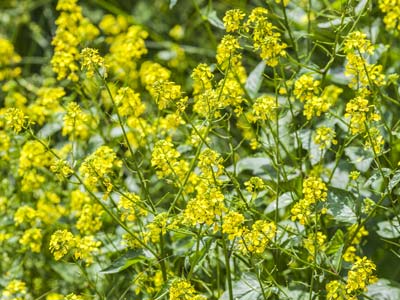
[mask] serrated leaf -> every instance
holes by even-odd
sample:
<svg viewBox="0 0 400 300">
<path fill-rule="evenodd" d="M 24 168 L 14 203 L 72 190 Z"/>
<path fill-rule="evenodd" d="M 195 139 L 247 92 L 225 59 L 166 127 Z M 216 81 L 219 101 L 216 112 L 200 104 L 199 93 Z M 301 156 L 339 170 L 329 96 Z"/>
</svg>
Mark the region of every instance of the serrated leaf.
<svg viewBox="0 0 400 300">
<path fill-rule="evenodd" d="M 389 191 L 392 191 L 395 186 L 396 188 L 396 186 L 400 181 L 400 171 L 396 171 L 392 178 L 390 180 L 388 186 Z"/>
<path fill-rule="evenodd" d="M 169 9 L 171 9 L 176 5 L 178 0 L 170 0 Z"/>
<path fill-rule="evenodd" d="M 375 232 L 380 236 L 384 238 L 391 239 L 392 239 L 400 237 L 400 225 L 397 219 L 395 217 L 393 220 L 387 221 L 382 221 L 378 223 L 377 222 L 378 230 Z"/>
<path fill-rule="evenodd" d="M 247 92 L 250 96 L 251 98 L 255 98 L 256 97 L 261 85 L 263 79 L 263 75 L 266 65 L 264 61 L 261 61 L 253 70 L 249 75 L 247 79 L 245 84 L 245 88 Z"/>
<path fill-rule="evenodd" d="M 116 260 L 112 262 L 112 264 L 106 268 L 100 271 L 100 273 L 105 274 L 113 274 L 118 273 L 126 269 L 132 265 L 138 262 L 144 260 L 142 259 L 146 259 L 142 250 L 129 250 L 129 251 Z"/>
<path fill-rule="evenodd" d="M 396 300 L 400 299 L 400 284 L 396 282 L 388 280 L 388 279 L 381 278 L 375 283 L 369 286 L 368 285 L 368 290 L 365 294 L 370 298 L 368 299 L 379 300 Z"/>
<path fill-rule="evenodd" d="M 354 211 L 356 200 L 353 194 L 345 190 L 340 189 L 331 187 L 328 190 L 327 205 L 328 203 L 328 212 L 332 215 L 334 219 L 340 222 L 347 224 L 352 224 L 356 223 L 357 219 L 356 213 Z"/>
</svg>

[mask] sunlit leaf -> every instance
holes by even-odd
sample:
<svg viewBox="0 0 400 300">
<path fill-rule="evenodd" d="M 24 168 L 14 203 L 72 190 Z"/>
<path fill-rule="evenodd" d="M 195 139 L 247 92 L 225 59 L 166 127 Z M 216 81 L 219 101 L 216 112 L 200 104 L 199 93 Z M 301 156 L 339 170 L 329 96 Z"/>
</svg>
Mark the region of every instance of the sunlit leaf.
<svg viewBox="0 0 400 300">
<path fill-rule="evenodd" d="M 145 257 L 142 250 L 129 250 L 129 251 L 116 260 L 112 262 L 112 264 L 106 268 L 100 271 L 100 273 L 105 274 L 111 274 L 118 273 L 126 269 L 132 265 L 145 259 Z"/>
</svg>

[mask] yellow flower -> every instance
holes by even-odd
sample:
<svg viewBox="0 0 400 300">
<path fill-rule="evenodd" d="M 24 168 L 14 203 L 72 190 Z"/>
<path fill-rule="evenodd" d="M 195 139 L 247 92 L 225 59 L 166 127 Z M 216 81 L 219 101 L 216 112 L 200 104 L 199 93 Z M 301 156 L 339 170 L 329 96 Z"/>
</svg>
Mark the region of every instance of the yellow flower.
<svg viewBox="0 0 400 300">
<path fill-rule="evenodd" d="M 155 145 L 152 154 L 151 165 L 156 168 L 157 172 L 157 176 L 161 178 L 166 177 L 174 173 L 174 167 L 177 163 L 177 158 L 180 158 L 180 153 L 176 150 L 171 142 L 164 140 L 159 140 Z"/>
<path fill-rule="evenodd" d="M 304 225 L 309 223 L 311 219 L 311 216 L 315 210 L 313 209 L 314 205 L 318 202 L 325 202 L 327 198 L 327 188 L 325 183 L 320 179 L 312 176 L 304 180 L 303 185 L 303 198 L 295 204 L 291 210 L 292 220 L 294 221 L 299 220 L 300 223 Z M 321 213 L 325 210 L 322 208 Z"/>
<path fill-rule="evenodd" d="M 335 280 L 326 284 L 326 289 L 327 293 L 326 300 L 349 300 L 348 296 L 346 294 L 345 287 L 343 283 L 337 280 Z"/>
<path fill-rule="evenodd" d="M 319 231 L 316 234 L 311 232 L 303 242 L 304 247 L 309 253 L 308 260 L 313 261 L 316 256 L 319 253 L 325 251 L 326 247 L 326 244 L 325 244 L 327 237 L 326 235 Z"/>
<path fill-rule="evenodd" d="M 351 52 L 355 50 L 360 52 L 361 53 L 367 53 L 372 54 L 374 50 L 374 48 L 371 43 L 366 37 L 366 34 L 363 33 L 358 31 L 354 31 L 349 33 L 344 42 L 344 48 L 345 52 Z"/>
<path fill-rule="evenodd" d="M 244 222 L 244 216 L 238 212 L 230 211 L 228 214 L 223 217 L 222 232 L 228 234 L 228 239 L 231 240 L 242 235 L 243 231 L 242 225 Z"/>
<path fill-rule="evenodd" d="M 101 218 L 104 212 L 103 208 L 99 204 L 96 203 L 92 204 L 85 204 L 79 212 L 78 215 L 78 219 L 76 224 L 76 228 L 80 231 L 81 234 L 93 234 L 100 230 L 101 226 L 102 226 L 102 222 Z"/>
<path fill-rule="evenodd" d="M 245 182 L 244 185 L 246 186 L 246 190 L 252 193 L 263 190 L 267 187 L 266 186 L 264 182 L 261 178 L 257 177 L 251 177 L 250 180 Z"/>
<path fill-rule="evenodd" d="M 240 9 L 233 9 L 227 11 L 223 19 L 224 25 L 227 32 L 234 32 L 238 30 L 241 26 L 241 21 L 244 19 L 245 15 Z"/>
<path fill-rule="evenodd" d="M 222 70 L 226 70 L 227 69 L 229 65 L 234 65 L 238 64 L 241 59 L 241 54 L 237 51 L 242 48 L 241 47 L 237 38 L 231 35 L 225 35 L 222 39 L 217 48 L 217 52 L 216 59 L 218 64 Z"/>
<path fill-rule="evenodd" d="M 170 287 L 169 292 L 169 300 L 206 300 L 206 297 L 197 294 L 196 290 L 194 288 L 190 283 L 190 282 L 184 279 L 178 279 L 174 281 L 173 281 Z"/>
<path fill-rule="evenodd" d="M 9 282 L 2 292 L 2 298 L 9 299 L 21 300 L 24 299 L 27 293 L 27 288 L 25 282 L 18 280 L 14 279 Z"/>
<path fill-rule="evenodd" d="M 249 252 L 251 253 L 262 254 L 269 245 L 275 236 L 277 228 L 275 223 L 262 220 L 257 220 L 252 226 L 252 230 L 245 230 L 243 234 L 243 238 L 240 242 L 240 247 L 241 251 L 245 253 Z"/>
<path fill-rule="evenodd" d="M 294 92 L 293 92 L 297 99 L 298 99 L 303 102 L 305 101 L 309 101 L 313 100 L 314 97 L 320 93 L 320 81 L 318 80 L 314 80 L 312 76 L 307 74 L 305 74 L 300 77 L 295 83 Z"/>
<path fill-rule="evenodd" d="M 279 61 L 279 57 L 285 57 L 287 45 L 281 41 L 281 34 L 275 31 L 276 27 L 271 24 L 268 20 L 267 16 L 268 14 L 268 10 L 264 8 L 258 7 L 253 9 L 247 21 L 244 26 L 247 32 L 251 31 L 251 37 L 253 42 L 253 46 L 256 51 L 260 51 L 260 57 L 265 60 L 267 65 L 273 67 L 277 66 Z"/>
<path fill-rule="evenodd" d="M 337 143 L 336 138 L 335 140 L 336 135 L 335 131 L 331 128 L 323 126 L 316 129 L 314 140 L 315 143 L 318 144 L 320 149 L 324 149 L 329 148 L 332 144 L 336 145 Z"/>
<path fill-rule="evenodd" d="M 40 253 L 41 246 L 42 242 L 42 234 L 40 229 L 38 228 L 28 228 L 24 233 L 22 237 L 20 238 L 19 243 L 22 245 L 28 246 L 31 250 L 31 251 L 36 253 Z"/>
<path fill-rule="evenodd" d="M 361 258 L 356 256 L 356 261 L 353 265 L 348 273 L 348 276 L 346 286 L 346 292 L 351 295 L 356 295 L 367 291 L 367 287 L 368 285 L 377 281 L 377 279 L 374 274 L 376 270 L 376 267 L 374 263 L 366 257 Z"/>
<path fill-rule="evenodd" d="M 100 72 L 100 74 L 104 77 L 106 77 L 106 71 L 105 67 L 104 58 L 99 55 L 97 49 L 88 48 L 84 48 L 81 52 L 81 59 L 82 61 L 81 66 L 81 70 L 86 69 L 87 73 L 86 74 L 88 78 L 89 78 L 93 77 L 95 72 Z"/>
<path fill-rule="evenodd" d="M 265 95 L 256 99 L 253 105 L 252 110 L 252 116 L 251 120 L 252 122 L 269 120 L 274 121 L 276 118 L 276 109 L 277 111 L 276 101 L 275 97 L 267 95 Z"/>
<path fill-rule="evenodd" d="M 53 253 L 55 260 L 59 260 L 67 254 L 70 250 L 76 246 L 76 241 L 72 233 L 66 230 L 58 230 L 52 234 L 50 241 L 49 248 L 52 253 Z"/>
<path fill-rule="evenodd" d="M 74 238 L 75 242 L 74 255 L 73 253 L 74 258 L 78 260 L 79 259 L 85 261 L 86 265 L 88 265 L 92 264 L 94 259 L 93 255 L 99 252 L 99 248 L 101 244 L 101 242 L 99 241 L 95 241 L 93 237 L 94 236 L 88 236 L 80 237 L 78 236 Z"/>
<path fill-rule="evenodd" d="M 8 108 L 5 115 L 5 121 L 6 119 L 7 126 L 9 126 L 13 129 L 15 133 L 18 133 L 22 131 L 22 129 L 25 129 L 28 124 L 28 119 L 25 115 L 20 109 L 16 108 Z"/>
<path fill-rule="evenodd" d="M 140 207 L 140 204 L 142 201 L 139 196 L 133 193 L 129 193 L 120 197 L 120 201 L 118 203 L 118 208 L 120 209 L 121 213 L 121 218 L 123 221 L 127 221 L 132 222 L 136 220 L 138 216 L 142 216 L 147 215 L 147 211 Z"/>
<path fill-rule="evenodd" d="M 71 140 L 80 139 L 78 138 L 84 139 L 88 138 L 89 134 L 89 125 L 88 127 L 89 119 L 89 115 L 83 112 L 80 107 L 76 102 L 71 102 L 67 104 L 66 113 L 63 118 L 64 123 L 62 133 L 64 135 L 68 135 Z"/>
<path fill-rule="evenodd" d="M 395 29 L 400 30 L 400 1 L 398 0 L 379 0 L 379 7 L 382 12 L 385 13 L 383 20 L 386 26 L 387 31 L 388 30 Z"/>
<path fill-rule="evenodd" d="M 16 66 L 21 60 L 21 57 L 15 52 L 14 47 L 11 42 L 6 39 L 0 37 L 0 82 L 6 79 L 9 79 L 17 77 L 21 74 L 21 68 Z"/>
<path fill-rule="evenodd" d="M 145 106 L 142 102 L 140 98 L 140 94 L 134 92 L 130 87 L 124 87 L 119 89 L 115 98 L 115 101 L 118 107 L 118 111 L 121 116 L 128 116 L 126 117 L 132 116 L 139 117 L 145 110 Z"/>
<path fill-rule="evenodd" d="M 96 189 L 100 185 L 107 189 L 106 196 L 112 189 L 112 184 L 109 179 L 114 176 L 114 169 L 119 169 L 122 165 L 122 161 L 118 159 L 116 153 L 112 149 L 107 146 L 101 146 L 93 153 L 86 158 L 78 170 L 83 177 L 83 179 L 86 186 L 92 189 Z"/>
</svg>

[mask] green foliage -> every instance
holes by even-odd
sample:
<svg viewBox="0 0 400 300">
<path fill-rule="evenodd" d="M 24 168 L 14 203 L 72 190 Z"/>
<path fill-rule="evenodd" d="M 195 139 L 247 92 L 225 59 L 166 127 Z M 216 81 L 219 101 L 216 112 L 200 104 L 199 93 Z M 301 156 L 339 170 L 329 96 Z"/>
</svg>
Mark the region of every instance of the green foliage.
<svg viewBox="0 0 400 300">
<path fill-rule="evenodd" d="M 399 0 L 325 1 L 281 0 L 273 1 L 171 0 L 139 1 L 101 0 L 6 0 L 0 4 L 0 300 L 165 299 L 175 300 L 350 299 L 400 299 L 400 212 L 399 208 L 400 182 L 400 95 L 398 70 L 400 66 L 400 4 Z"/>
</svg>

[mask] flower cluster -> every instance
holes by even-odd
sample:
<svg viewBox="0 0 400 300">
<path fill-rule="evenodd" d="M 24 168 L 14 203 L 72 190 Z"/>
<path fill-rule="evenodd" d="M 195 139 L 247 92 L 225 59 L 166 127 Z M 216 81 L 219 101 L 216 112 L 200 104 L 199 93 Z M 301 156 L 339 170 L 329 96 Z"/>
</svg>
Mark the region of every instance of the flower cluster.
<svg viewBox="0 0 400 300">
<path fill-rule="evenodd" d="M 335 139 L 336 135 L 335 131 L 331 128 L 323 126 L 318 128 L 317 128 L 315 133 L 314 142 L 319 145 L 319 147 L 321 150 L 329 148 L 332 144 L 335 145 L 337 144 L 337 140 Z"/>
<path fill-rule="evenodd" d="M 367 54 L 371 55 L 374 51 L 374 48 L 364 33 L 358 31 L 354 31 L 347 36 L 344 42 L 344 50 L 346 54 L 347 61 L 345 75 L 352 76 L 352 80 L 348 85 L 353 88 L 358 88 L 376 86 L 382 86 L 386 84 L 385 77 L 382 73 L 382 65 L 370 64 L 364 56 Z"/>
<path fill-rule="evenodd" d="M 348 228 L 347 233 L 349 239 L 351 239 L 349 244 L 350 244 L 343 255 L 343 259 L 348 262 L 354 262 L 356 258 L 356 254 L 357 248 L 356 248 L 361 242 L 363 237 L 367 236 L 368 235 L 368 231 L 366 230 L 364 226 L 358 226 L 358 224 L 354 224 Z"/>
<path fill-rule="evenodd" d="M 349 101 L 346 105 L 345 117 L 350 119 L 350 131 L 352 135 L 363 134 L 365 142 L 365 148 L 372 148 L 374 152 L 378 154 L 382 151 L 382 147 L 384 143 L 383 138 L 378 128 L 374 126 L 374 123 L 381 120 L 380 114 L 376 112 L 375 106 L 370 104 L 367 98 L 369 91 L 363 89 L 359 91 L 359 95 Z"/>
<path fill-rule="evenodd" d="M 72 252 L 74 260 L 81 260 L 85 261 L 87 265 L 92 264 L 94 259 L 93 255 L 99 251 L 99 247 L 102 243 L 94 240 L 93 236 L 86 236 L 82 237 L 78 236 L 74 236 L 72 233 L 67 230 L 58 230 L 52 234 L 49 245 L 49 250 L 53 253 L 55 260 L 59 260 L 68 254 Z"/>
<path fill-rule="evenodd" d="M 90 129 L 89 125 L 90 117 L 87 113 L 83 112 L 80 106 L 75 102 L 69 102 L 66 108 L 66 112 L 63 118 L 64 123 L 62 131 L 62 135 L 68 135 L 71 140 L 81 139 L 85 140 L 89 137 Z"/>
<path fill-rule="evenodd" d="M 325 202 L 327 198 L 327 188 L 325 183 L 321 179 L 313 177 L 309 177 L 303 181 L 303 198 L 295 204 L 291 210 L 292 218 L 293 221 L 299 220 L 302 225 L 307 224 L 311 222 L 314 209 L 313 207 L 319 202 Z M 322 213 L 326 211 L 326 209 L 322 209 Z"/>
<path fill-rule="evenodd" d="M 383 20 L 386 26 L 386 29 L 389 30 L 395 29 L 400 30 L 400 1 L 396 0 L 380 0 L 379 3 L 379 7 L 381 11 L 385 14 Z"/>
<path fill-rule="evenodd" d="M 185 279 L 178 279 L 173 282 L 172 283 L 169 290 L 169 299 L 172 300 L 204 300 L 206 299 L 203 295 L 198 295 L 196 291 L 190 282 Z"/>
<path fill-rule="evenodd" d="M 277 67 L 280 57 L 286 57 L 286 52 L 287 44 L 281 41 L 281 34 L 277 32 L 277 28 L 268 20 L 268 10 L 264 8 L 259 7 L 253 9 L 246 22 L 244 25 L 246 32 L 250 32 L 251 38 L 253 42 L 253 46 L 255 51 L 260 51 L 260 57 L 265 60 L 266 64 L 272 67 Z"/>
<path fill-rule="evenodd" d="M 238 237 L 241 237 L 243 232 L 243 228 L 242 226 L 244 222 L 244 216 L 240 213 L 232 211 L 231 211 L 223 217 L 222 232 L 226 234 L 228 234 L 228 239 L 232 240 Z"/>
<path fill-rule="evenodd" d="M 80 56 L 82 61 L 81 64 L 81 69 L 85 69 L 86 71 L 86 75 L 89 79 L 90 78 L 94 76 L 95 72 L 100 74 L 101 71 L 104 74 L 101 76 L 106 77 L 104 58 L 99 55 L 97 49 L 88 48 L 84 48 L 81 52 Z"/>
<path fill-rule="evenodd" d="M 83 176 L 84 184 L 89 188 L 95 190 L 99 185 L 106 188 L 107 193 L 111 192 L 113 185 L 111 182 L 111 179 L 114 175 L 114 169 L 121 167 L 122 163 L 117 157 L 116 153 L 108 146 L 101 146 L 93 153 L 87 157 L 81 165 L 79 169 L 80 174 Z"/>
<path fill-rule="evenodd" d="M 57 5 L 57 10 L 61 12 L 56 21 L 57 27 L 56 34 L 53 39 L 52 44 L 54 47 L 54 54 L 51 63 L 54 71 L 57 75 L 57 79 L 60 80 L 67 78 L 73 81 L 78 81 L 79 77 L 77 73 L 79 68 L 77 63 L 80 57 L 78 47 L 84 41 L 93 39 L 99 34 L 99 30 L 95 26 L 91 24 L 89 20 L 83 17 L 81 7 L 77 4 L 77 0 L 60 0 Z"/>
<path fill-rule="evenodd" d="M 242 240 L 239 241 L 240 248 L 242 252 L 247 253 L 262 254 L 271 243 L 274 238 L 276 234 L 277 228 L 273 222 L 269 222 L 264 220 L 258 220 L 252 225 L 251 230 L 245 229 L 242 236 Z"/>
<path fill-rule="evenodd" d="M 252 115 L 251 119 L 253 122 L 270 120 L 273 121 L 276 119 L 276 115 L 277 105 L 275 97 L 273 97 L 269 95 L 264 95 L 262 96 L 257 98 L 254 103 L 252 109 Z"/>
<path fill-rule="evenodd" d="M 309 121 L 314 116 L 321 116 L 321 114 L 327 112 L 333 104 L 337 101 L 338 97 L 343 90 L 333 85 L 326 86 L 321 92 L 320 84 L 320 80 L 315 80 L 310 74 L 305 74 L 300 77 L 295 83 L 293 93 L 295 97 L 304 103 L 304 109 L 303 113 Z"/>
<path fill-rule="evenodd" d="M 315 233 L 310 233 L 303 241 L 304 248 L 308 251 L 309 255 L 308 256 L 308 260 L 313 261 L 314 261 L 318 254 L 325 251 L 326 247 L 326 242 L 327 236 L 321 232 L 319 231 Z"/>
<path fill-rule="evenodd" d="M 376 269 L 376 267 L 374 263 L 366 257 L 356 257 L 356 260 L 348 273 L 348 277 L 345 283 L 335 280 L 330 282 L 326 284 L 327 296 L 327 300 L 342 300 L 349 299 L 354 300 L 359 298 L 357 296 L 367 291 L 367 286 L 377 281 L 377 279 L 374 274 Z"/>
<path fill-rule="evenodd" d="M 15 78 L 21 74 L 21 68 L 16 65 L 21 61 L 21 57 L 15 52 L 14 47 L 12 43 L 6 39 L 0 37 L 0 82 L 7 79 Z"/>
</svg>

